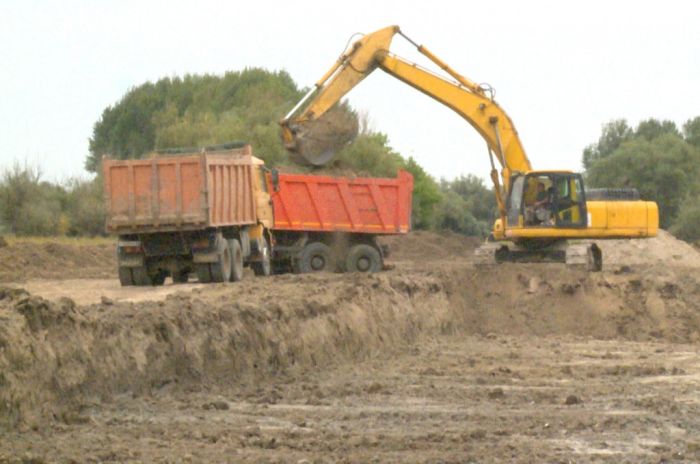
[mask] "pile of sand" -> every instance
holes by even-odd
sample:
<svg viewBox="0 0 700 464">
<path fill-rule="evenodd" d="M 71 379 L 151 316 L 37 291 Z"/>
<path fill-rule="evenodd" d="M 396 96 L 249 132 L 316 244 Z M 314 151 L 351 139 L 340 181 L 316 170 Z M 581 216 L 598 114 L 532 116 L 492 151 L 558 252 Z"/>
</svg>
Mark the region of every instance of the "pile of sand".
<svg viewBox="0 0 700 464">
<path fill-rule="evenodd" d="M 684 241 L 678 239 L 668 232 L 663 230 L 659 230 L 657 237 L 645 239 L 603 240 L 597 242 L 602 249 L 606 265 L 627 265 L 639 268 L 645 267 L 649 269 L 656 267 L 683 267 L 700 268 L 700 252 L 691 245 Z"/>
</svg>

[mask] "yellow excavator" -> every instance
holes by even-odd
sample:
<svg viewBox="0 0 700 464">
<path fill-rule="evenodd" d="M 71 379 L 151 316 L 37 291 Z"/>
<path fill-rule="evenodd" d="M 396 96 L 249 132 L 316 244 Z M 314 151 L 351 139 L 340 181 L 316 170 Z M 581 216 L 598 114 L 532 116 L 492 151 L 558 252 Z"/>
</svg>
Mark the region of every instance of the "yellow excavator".
<svg viewBox="0 0 700 464">
<path fill-rule="evenodd" d="M 643 238 L 656 236 L 658 228 L 658 208 L 655 202 L 641 201 L 633 189 L 600 189 L 586 192 L 581 174 L 562 170 L 533 170 L 517 132 L 509 116 L 495 101 L 490 86 L 477 84 L 458 73 L 425 47 L 408 38 L 397 26 L 391 26 L 363 36 L 352 44 L 304 97 L 281 121 L 283 142 L 296 160 L 300 159 L 311 165 L 322 165 L 330 161 L 335 154 L 305 141 L 314 122 L 320 118 L 353 88 L 376 69 L 380 69 L 450 108 L 469 122 L 486 141 L 499 216 L 494 225 L 490 240 L 476 252 L 476 263 L 487 264 L 508 261 L 554 261 L 599 272 L 602 268 L 602 251 L 591 239 Z M 395 55 L 389 51 L 392 40 L 398 33 L 446 73 L 445 77 Z"/>
</svg>

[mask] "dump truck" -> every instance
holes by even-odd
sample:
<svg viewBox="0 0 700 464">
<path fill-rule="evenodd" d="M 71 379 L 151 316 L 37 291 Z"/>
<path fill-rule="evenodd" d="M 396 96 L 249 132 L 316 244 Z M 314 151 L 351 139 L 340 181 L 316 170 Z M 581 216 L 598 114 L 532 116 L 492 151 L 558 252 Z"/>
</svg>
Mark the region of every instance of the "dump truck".
<svg viewBox="0 0 700 464">
<path fill-rule="evenodd" d="M 247 144 L 228 144 L 212 147 L 154 153 L 143 159 L 119 160 L 103 157 L 102 164 L 107 215 L 106 231 L 118 236 L 117 251 L 119 280 L 123 286 L 162 285 L 169 276 L 176 283 L 187 282 L 192 274 L 202 283 L 236 281 L 243 279 L 244 267 L 250 267 L 255 275 L 266 276 L 274 272 L 375 272 L 384 268 L 388 249 L 377 242 L 377 236 L 407 233 L 410 229 L 413 179 L 410 173 L 401 170 L 394 179 L 338 177 L 282 173 L 267 168 Z"/>
</svg>

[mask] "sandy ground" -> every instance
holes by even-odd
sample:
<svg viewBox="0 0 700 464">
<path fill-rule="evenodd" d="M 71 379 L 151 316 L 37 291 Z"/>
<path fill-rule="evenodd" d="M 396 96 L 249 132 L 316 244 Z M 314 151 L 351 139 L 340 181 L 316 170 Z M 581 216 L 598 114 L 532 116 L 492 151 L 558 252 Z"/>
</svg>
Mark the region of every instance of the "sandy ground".
<svg viewBox="0 0 700 464">
<path fill-rule="evenodd" d="M 34 279 L 18 284 L 13 284 L 9 286 L 26 289 L 29 293 L 39 295 L 50 300 L 58 300 L 62 297 L 70 298 L 79 305 L 86 305 L 99 303 L 104 300 L 130 302 L 153 301 L 161 301 L 177 292 L 190 292 L 194 289 L 207 287 L 194 281 L 190 283 L 176 285 L 169 281 L 166 285 L 155 287 L 122 287 L 118 280 L 112 279 L 70 279 L 62 280 Z"/>
<path fill-rule="evenodd" d="M 697 346 L 657 343 L 639 343 L 555 337 L 491 337 L 466 336 L 424 340 L 407 353 L 389 358 L 383 357 L 298 377 L 289 374 L 265 384 L 242 384 L 218 389 L 169 392 L 167 387 L 147 397 L 117 396 L 107 403 L 85 409 L 83 423 L 59 424 L 41 431 L 6 434 L 2 447 L 4 455 L 64 462 L 274 462 L 603 462 L 618 463 L 697 462 L 700 458 L 700 406 L 697 393 L 700 379 L 700 360 Z"/>
<path fill-rule="evenodd" d="M 700 462 L 700 301 L 700 254 L 667 234 L 647 242 L 613 242 L 605 244 L 606 270 L 598 275 L 574 272 L 557 265 L 505 265 L 483 271 L 470 263 L 474 240 L 420 233 L 392 241 L 396 269 L 375 275 L 284 275 L 223 285 L 186 284 L 142 289 L 121 289 L 115 279 L 70 278 L 38 279 L 26 274 L 13 285 L 29 291 L 0 290 L 0 420 L 0 462 L 460 462 L 635 463 Z"/>
</svg>

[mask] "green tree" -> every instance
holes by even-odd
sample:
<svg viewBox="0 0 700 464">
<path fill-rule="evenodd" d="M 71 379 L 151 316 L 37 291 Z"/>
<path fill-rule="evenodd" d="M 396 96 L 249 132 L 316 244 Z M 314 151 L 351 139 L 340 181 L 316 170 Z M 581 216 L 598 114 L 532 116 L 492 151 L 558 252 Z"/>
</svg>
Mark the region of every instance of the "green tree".
<svg viewBox="0 0 700 464">
<path fill-rule="evenodd" d="M 700 116 L 689 120 L 683 125 L 683 135 L 686 142 L 695 147 L 700 149 Z"/>
<path fill-rule="evenodd" d="M 470 210 L 467 201 L 453 190 L 447 190 L 443 192 L 442 200 L 437 207 L 437 229 L 450 230 L 461 234 L 473 236 L 485 236 L 488 232 L 488 227 L 485 222 L 477 220 Z"/>
<path fill-rule="evenodd" d="M 64 209 L 68 224 L 67 230 L 64 232 L 70 235 L 87 235 L 92 236 L 105 235 L 105 223 L 106 215 L 103 192 L 103 185 L 102 178 L 99 176 L 92 180 L 76 179 L 72 179 L 67 182 L 66 189 L 66 200 Z"/>
<path fill-rule="evenodd" d="M 651 118 L 640 122 L 634 132 L 634 137 L 641 137 L 648 141 L 650 141 L 665 134 L 669 134 L 679 137 L 681 136 L 676 125 L 673 121 L 666 120 L 662 121 Z"/>
<path fill-rule="evenodd" d="M 359 134 L 352 143 L 342 148 L 337 157 L 333 162 L 331 167 L 342 170 L 351 170 L 360 175 L 383 176 L 393 176 L 397 174 L 398 169 L 404 167 L 405 161 L 400 155 L 389 146 L 388 137 L 384 134 L 377 132 L 372 133 Z"/>
<path fill-rule="evenodd" d="M 301 92 L 288 74 L 283 71 L 271 72 L 255 67 L 218 76 L 207 75 L 166 78 L 133 88 L 116 104 L 105 109 L 99 121 L 95 124 L 89 144 L 89 154 L 86 160 L 86 170 L 93 172 L 99 171 L 101 156 L 106 155 L 119 159 L 138 158 L 153 150 L 178 146 L 200 146 L 222 143 L 234 140 L 244 140 L 254 145 L 257 154 L 268 162 L 273 163 L 284 158 L 284 148 L 279 140 L 277 120 L 301 97 Z"/>
<path fill-rule="evenodd" d="M 66 228 L 66 219 L 63 213 L 66 193 L 63 187 L 41 180 L 41 169 L 32 166 L 15 163 L 12 167 L 4 171 L 0 180 L 0 218 L 6 229 L 11 233 L 22 235 L 51 235 L 63 233 Z"/>
<path fill-rule="evenodd" d="M 633 132 L 625 119 L 614 120 L 604 125 L 602 130 L 602 134 L 597 142 L 586 147 L 583 154 L 583 164 L 585 169 L 589 169 L 595 161 L 602 159 L 610 155 L 620 146 L 623 141 L 627 140 L 633 136 Z"/>
<path fill-rule="evenodd" d="M 643 198 L 658 202 L 660 213 L 660 225 L 665 228 L 669 227 L 678 214 L 682 200 L 691 193 L 698 190 L 698 174 L 700 174 L 700 152 L 674 133 L 665 133 L 649 141 L 642 136 L 624 142 L 611 154 L 604 158 L 596 160 L 587 171 L 587 182 L 590 187 L 636 187 Z"/>
<path fill-rule="evenodd" d="M 414 180 L 413 203 L 412 209 L 413 221 L 413 227 L 420 229 L 431 229 L 436 228 L 436 214 L 435 207 L 442 201 L 443 197 L 438 185 L 436 181 L 417 163 L 413 157 L 409 157 L 404 166 L 405 169 L 413 175 Z"/>
<path fill-rule="evenodd" d="M 494 220 L 496 213 L 496 201 L 493 189 L 486 186 L 481 178 L 471 174 L 464 176 L 460 176 L 449 182 L 443 180 L 441 184 L 442 190 L 449 190 L 454 192 L 464 199 L 467 208 L 474 217 L 479 221 L 489 224 Z"/>
<path fill-rule="evenodd" d="M 696 194 L 689 194 L 681 204 L 680 209 L 682 213 L 678 215 L 676 219 L 671 226 L 670 230 L 675 236 L 684 240 L 696 242 L 700 241 L 700 196 Z"/>
</svg>

